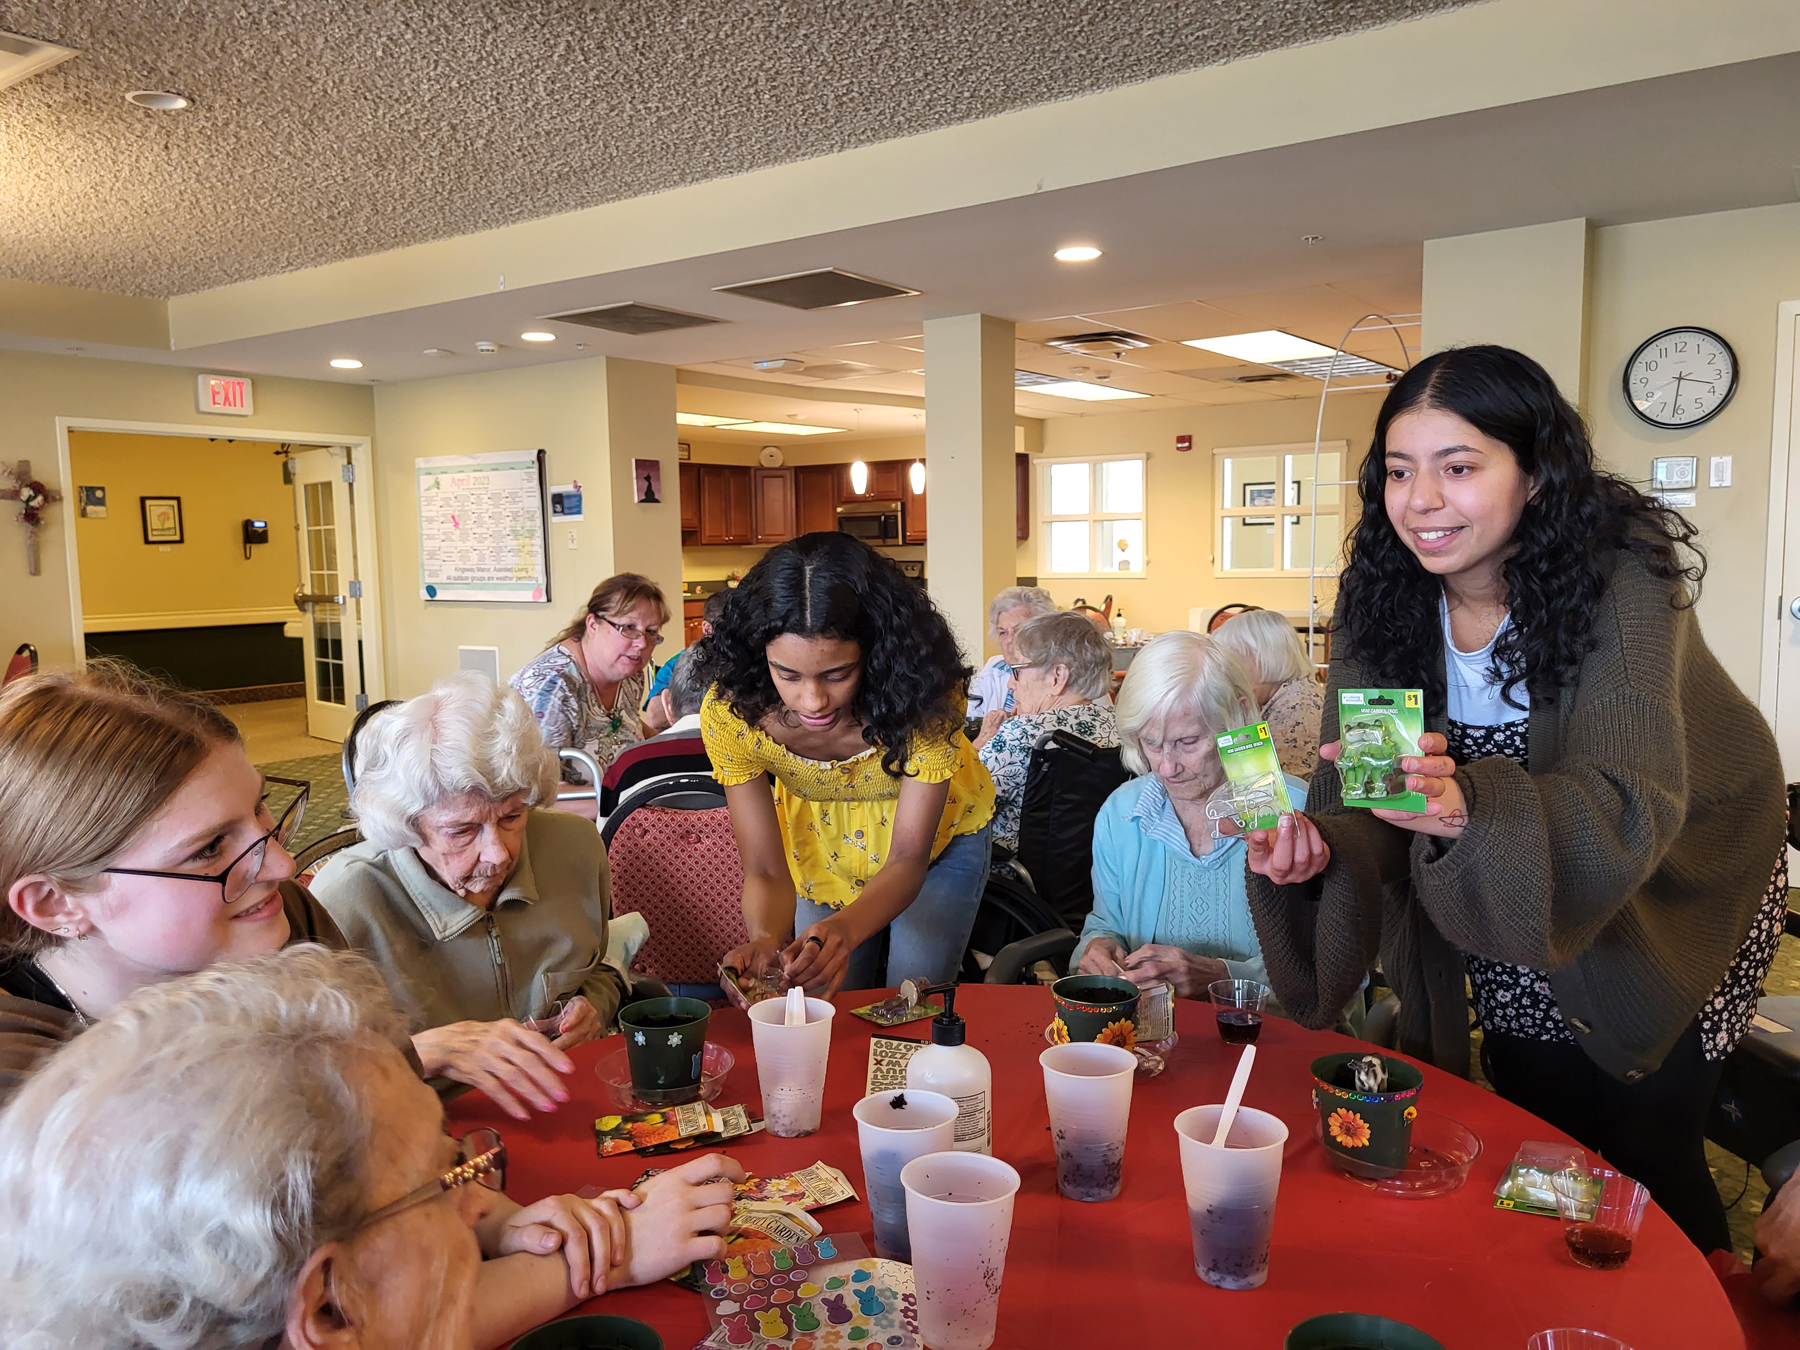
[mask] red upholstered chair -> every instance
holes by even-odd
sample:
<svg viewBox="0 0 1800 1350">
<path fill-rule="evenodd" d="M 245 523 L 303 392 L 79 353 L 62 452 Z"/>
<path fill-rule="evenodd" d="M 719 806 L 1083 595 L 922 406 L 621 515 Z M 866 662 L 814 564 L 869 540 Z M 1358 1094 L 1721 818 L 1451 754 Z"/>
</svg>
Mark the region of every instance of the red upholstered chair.
<svg viewBox="0 0 1800 1350">
<path fill-rule="evenodd" d="M 726 952 L 748 940 L 742 909 L 743 872 L 722 790 L 709 776 L 695 774 L 655 780 L 625 794 L 602 831 L 609 855 L 613 915 L 641 912 L 649 926 L 650 936 L 631 968 L 666 984 L 717 984 L 719 963 Z"/>
<path fill-rule="evenodd" d="M 18 647 L 6 666 L 4 677 L 0 684 L 7 684 L 36 672 L 39 664 L 39 657 L 36 647 L 29 643 L 24 643 Z"/>
</svg>

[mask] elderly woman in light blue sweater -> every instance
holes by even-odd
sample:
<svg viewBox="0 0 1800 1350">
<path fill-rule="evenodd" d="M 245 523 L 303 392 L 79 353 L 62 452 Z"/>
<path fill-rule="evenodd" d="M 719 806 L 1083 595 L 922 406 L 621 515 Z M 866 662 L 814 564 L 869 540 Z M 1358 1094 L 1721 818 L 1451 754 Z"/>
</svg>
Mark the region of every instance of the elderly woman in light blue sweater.
<svg viewBox="0 0 1800 1350">
<path fill-rule="evenodd" d="M 1206 806 L 1227 786 L 1213 737 L 1259 717 L 1251 678 L 1239 658 L 1209 637 L 1189 632 L 1170 632 L 1155 639 L 1137 655 L 1117 699 L 1117 717 L 1123 760 L 1140 776 L 1110 796 L 1096 820 L 1093 851 L 1094 904 L 1074 953 L 1073 967 L 1083 973 L 1120 973 L 1142 987 L 1167 982 L 1180 997 L 1205 999 L 1210 982 L 1231 977 L 1268 982 L 1246 895 L 1243 840 L 1215 836 Z M 1294 808 L 1304 808 L 1306 783 L 1290 775 L 1285 782 Z M 1347 1011 L 1341 1028 L 1360 1024 L 1360 998 Z"/>
</svg>

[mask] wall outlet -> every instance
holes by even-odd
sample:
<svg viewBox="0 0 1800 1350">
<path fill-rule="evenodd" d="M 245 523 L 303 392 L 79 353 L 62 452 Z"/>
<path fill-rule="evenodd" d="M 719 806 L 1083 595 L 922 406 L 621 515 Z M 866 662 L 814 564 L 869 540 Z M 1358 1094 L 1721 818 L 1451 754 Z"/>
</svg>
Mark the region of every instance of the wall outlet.
<svg viewBox="0 0 1800 1350">
<path fill-rule="evenodd" d="M 578 550 L 578 538 L 577 531 L 572 528 L 567 531 L 567 548 L 572 551 Z"/>
<path fill-rule="evenodd" d="M 1710 462 L 1709 487 L 1714 488 L 1722 488 L 1731 486 L 1732 472 L 1732 456 L 1711 456 Z"/>
</svg>

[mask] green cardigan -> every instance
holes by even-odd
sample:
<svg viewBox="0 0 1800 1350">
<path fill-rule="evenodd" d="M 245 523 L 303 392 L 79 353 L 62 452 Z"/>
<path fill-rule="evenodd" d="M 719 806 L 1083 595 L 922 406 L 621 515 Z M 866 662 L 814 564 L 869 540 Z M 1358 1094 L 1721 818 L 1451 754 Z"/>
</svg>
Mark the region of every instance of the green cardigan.
<svg viewBox="0 0 1800 1350">
<path fill-rule="evenodd" d="M 1785 839 L 1781 762 L 1769 727 L 1705 645 L 1692 607 L 1673 609 L 1674 584 L 1652 576 L 1634 554 L 1620 556 L 1593 619 L 1594 648 L 1553 702 L 1533 697 L 1528 726 L 1528 766 L 1494 756 L 1457 769 L 1471 820 L 1455 841 L 1407 831 L 1342 804 L 1339 776 L 1327 765 L 1312 783 L 1310 814 L 1332 850 L 1327 870 L 1303 885 L 1277 886 L 1252 873 L 1247 891 L 1273 988 L 1290 1013 L 1307 1026 L 1328 1026 L 1377 956 L 1401 1003 L 1397 1029 L 1401 1051 L 1467 1075 L 1469 1023 L 1464 952 L 1547 971 L 1558 1006 L 1581 1047 L 1601 1069 L 1627 1082 L 1656 1070 L 1722 977 L 1750 927 Z M 1336 690 L 1365 682 L 1354 656 L 1341 653 L 1332 662 L 1321 736 L 1337 737 Z M 1427 718 L 1427 730 L 1446 731 L 1441 709 Z"/>
</svg>

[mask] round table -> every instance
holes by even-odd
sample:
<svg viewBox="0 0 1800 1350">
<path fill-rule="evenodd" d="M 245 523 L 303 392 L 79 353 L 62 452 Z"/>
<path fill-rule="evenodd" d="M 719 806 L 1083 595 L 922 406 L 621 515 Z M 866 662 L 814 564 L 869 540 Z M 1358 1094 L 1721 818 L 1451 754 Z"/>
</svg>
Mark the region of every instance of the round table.
<svg viewBox="0 0 1800 1350">
<path fill-rule="evenodd" d="M 1199 1333 L 1251 1350 L 1273 1350 L 1291 1326 L 1318 1313 L 1346 1310 L 1379 1313 L 1418 1326 L 1454 1350 L 1521 1350 L 1530 1332 L 1570 1324 L 1606 1331 L 1640 1350 L 1670 1347 L 1741 1350 L 1744 1341 L 1727 1299 L 1703 1258 L 1659 1209 L 1651 1205 L 1628 1266 L 1606 1274 L 1579 1268 L 1566 1253 L 1557 1219 L 1494 1209 L 1492 1191 L 1521 1140 L 1566 1138 L 1524 1111 L 1456 1076 L 1427 1067 L 1424 1106 L 1473 1127 L 1485 1146 L 1465 1187 L 1446 1197 L 1410 1201 L 1373 1194 L 1331 1170 L 1313 1134 L 1309 1065 L 1315 1057 L 1362 1044 L 1273 1017 L 1265 1022 L 1245 1103 L 1279 1115 L 1289 1126 L 1267 1283 L 1255 1292 L 1221 1292 L 1195 1277 L 1173 1117 L 1185 1107 L 1223 1101 L 1238 1054 L 1219 1040 L 1209 1006 L 1176 1000 L 1177 1045 L 1164 1074 L 1135 1082 L 1122 1194 L 1110 1203 L 1082 1204 L 1058 1196 L 1039 1057 L 1052 1006 L 1046 989 L 965 984 L 955 1003 L 994 1072 L 993 1150 L 1021 1173 L 999 1316 L 997 1346 L 1132 1346 Z M 468 1094 L 449 1108 L 457 1125 L 491 1124 L 505 1135 L 509 1156 L 508 1192 L 525 1204 L 553 1193 L 626 1185 L 643 1170 L 681 1159 L 597 1158 L 591 1120 L 612 1110 L 593 1067 L 612 1039 L 576 1049 L 571 1102 L 526 1124 L 508 1119 L 481 1094 Z M 728 1150 L 754 1175 L 779 1174 L 823 1159 L 864 1190 L 853 1105 L 864 1094 L 869 1038 L 880 1029 L 848 1012 L 883 995 L 863 991 L 837 997 L 822 1129 L 808 1138 L 782 1139 L 758 1132 Z M 670 1350 L 688 1350 L 709 1331 L 700 1296 L 664 1282 L 605 1295 L 580 1309 L 633 1316 L 656 1326 Z M 730 1009 L 714 1012 L 709 1037 L 738 1058 L 719 1102 L 760 1105 L 747 1017 Z M 866 1198 L 814 1212 L 827 1233 L 871 1230 Z M 927 1039 L 929 1023 L 921 1021 L 879 1034 Z"/>
</svg>

